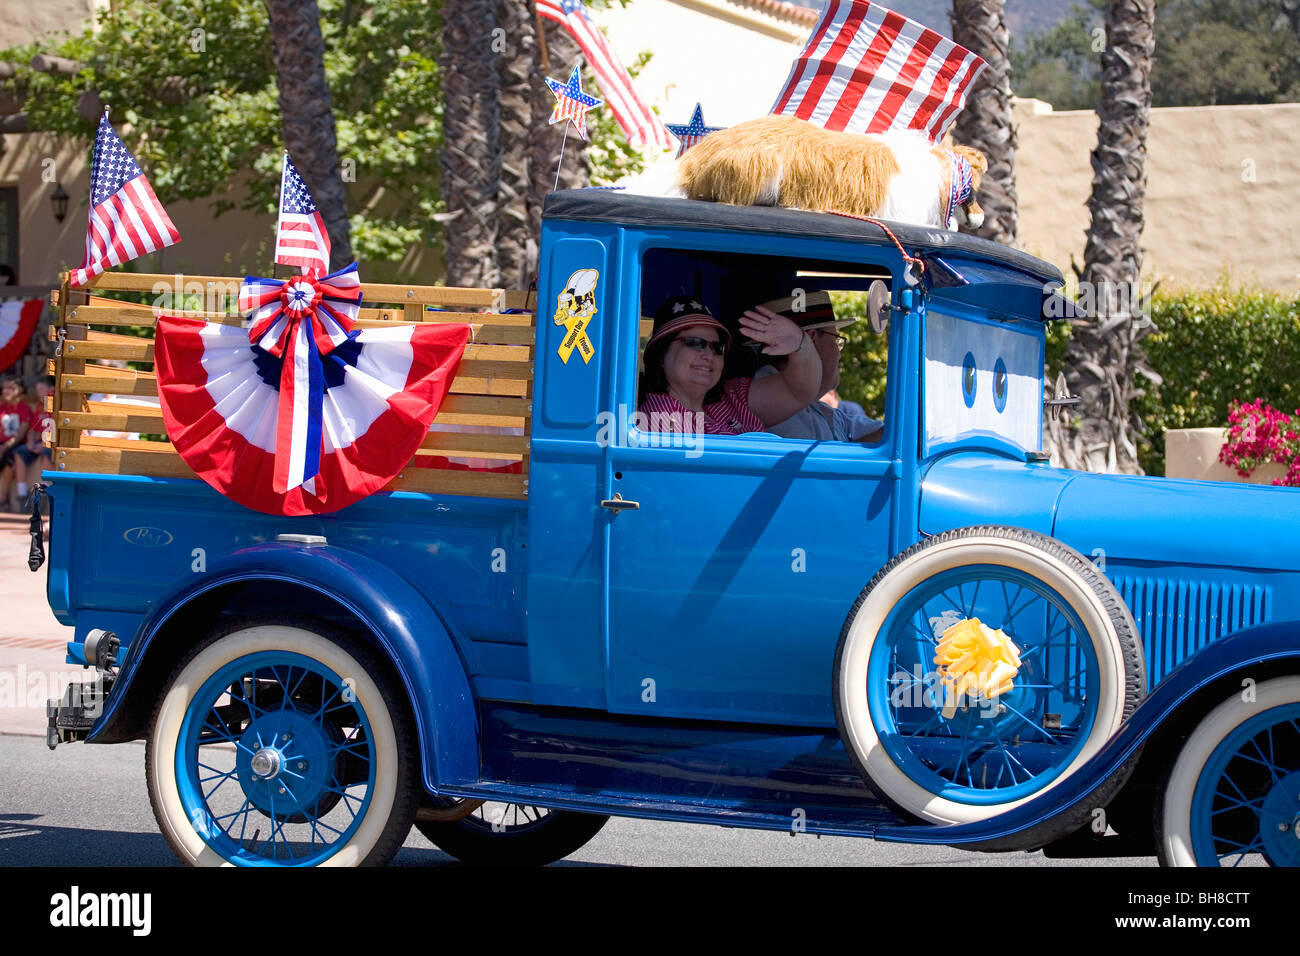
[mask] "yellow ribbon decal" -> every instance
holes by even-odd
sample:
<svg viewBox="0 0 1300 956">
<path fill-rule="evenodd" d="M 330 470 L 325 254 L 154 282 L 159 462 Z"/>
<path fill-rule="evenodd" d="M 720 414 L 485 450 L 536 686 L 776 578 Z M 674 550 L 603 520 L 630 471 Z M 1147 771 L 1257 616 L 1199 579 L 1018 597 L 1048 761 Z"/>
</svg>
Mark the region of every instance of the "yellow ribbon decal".
<svg viewBox="0 0 1300 956">
<path fill-rule="evenodd" d="M 958 699 L 966 695 L 979 696 L 992 700 L 1012 690 L 1021 662 L 1019 649 L 1001 629 L 992 629 L 975 617 L 959 621 L 943 631 L 933 659 L 945 690 L 943 716 L 950 719 L 955 713 Z"/>
<path fill-rule="evenodd" d="M 598 270 L 586 269 L 573 272 L 564 290 L 557 297 L 557 308 L 553 318 L 556 325 L 565 327 L 565 334 L 557 353 L 566 365 L 575 347 L 586 364 L 594 354 L 594 347 L 585 330 L 597 311 L 595 303 L 595 287 L 599 277 Z"/>
</svg>

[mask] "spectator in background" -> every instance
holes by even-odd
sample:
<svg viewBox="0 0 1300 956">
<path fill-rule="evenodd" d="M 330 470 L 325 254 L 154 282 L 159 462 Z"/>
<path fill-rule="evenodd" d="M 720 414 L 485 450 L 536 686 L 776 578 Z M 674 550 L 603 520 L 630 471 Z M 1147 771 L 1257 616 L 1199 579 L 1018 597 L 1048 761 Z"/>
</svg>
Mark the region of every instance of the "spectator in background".
<svg viewBox="0 0 1300 956">
<path fill-rule="evenodd" d="M 28 432 L 26 446 L 32 457 L 27 462 L 29 473 L 34 483 L 39 480 L 38 476 L 46 463 L 39 460 L 43 457 L 47 461 L 52 461 L 52 451 L 50 446 L 53 441 L 54 420 L 52 412 L 47 411 L 47 400 L 56 388 L 56 378 L 50 374 L 38 378 L 35 385 L 36 401 L 33 409 L 34 415 L 33 425 Z"/>
<path fill-rule="evenodd" d="M 10 286 L 18 284 L 16 274 L 13 268 L 6 264 L 0 264 L 0 286 Z"/>
<path fill-rule="evenodd" d="M 20 510 L 22 501 L 27 497 L 27 464 L 35 459 L 26 446 L 27 435 L 34 421 L 34 416 L 30 405 L 24 400 L 20 380 L 12 376 L 4 379 L 0 386 L 0 504 L 8 510 Z M 11 507 L 11 499 L 16 492 L 17 508 Z"/>
</svg>

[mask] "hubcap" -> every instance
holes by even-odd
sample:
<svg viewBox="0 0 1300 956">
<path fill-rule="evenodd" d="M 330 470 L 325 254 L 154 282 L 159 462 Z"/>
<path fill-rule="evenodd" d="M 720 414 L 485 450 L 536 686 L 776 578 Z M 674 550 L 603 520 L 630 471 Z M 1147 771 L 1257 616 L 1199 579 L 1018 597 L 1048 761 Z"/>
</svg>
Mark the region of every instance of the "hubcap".
<svg viewBox="0 0 1300 956">
<path fill-rule="evenodd" d="M 1300 770 L 1284 776 L 1272 786 L 1262 802 L 1260 813 L 1260 835 L 1266 854 L 1278 865 L 1300 865 L 1300 815 L 1296 808 L 1300 800 Z"/>
<path fill-rule="evenodd" d="M 265 747 L 258 750 L 250 760 L 250 769 L 255 776 L 266 780 L 272 779 L 277 776 L 281 768 L 282 760 L 280 753 L 273 748 Z"/>
</svg>

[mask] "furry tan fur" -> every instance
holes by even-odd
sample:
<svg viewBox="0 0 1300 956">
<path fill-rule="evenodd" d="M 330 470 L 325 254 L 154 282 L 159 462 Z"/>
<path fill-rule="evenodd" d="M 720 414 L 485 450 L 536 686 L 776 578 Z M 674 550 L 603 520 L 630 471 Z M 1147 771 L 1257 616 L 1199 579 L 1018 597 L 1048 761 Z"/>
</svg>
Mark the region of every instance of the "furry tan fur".
<svg viewBox="0 0 1300 956">
<path fill-rule="evenodd" d="M 865 216 L 881 215 L 892 181 L 900 174 L 900 164 L 888 141 L 877 137 L 829 131 L 794 117 L 766 116 L 708 135 L 679 161 L 678 184 L 688 198 L 742 205 L 777 205 L 813 211 L 836 211 Z M 935 182 L 935 208 L 942 208 L 950 176 L 947 147 L 933 147 L 943 183 Z M 982 154 L 965 146 L 952 148 L 971 162 L 977 186 L 988 165 Z M 969 204 L 978 212 L 973 195 Z"/>
</svg>

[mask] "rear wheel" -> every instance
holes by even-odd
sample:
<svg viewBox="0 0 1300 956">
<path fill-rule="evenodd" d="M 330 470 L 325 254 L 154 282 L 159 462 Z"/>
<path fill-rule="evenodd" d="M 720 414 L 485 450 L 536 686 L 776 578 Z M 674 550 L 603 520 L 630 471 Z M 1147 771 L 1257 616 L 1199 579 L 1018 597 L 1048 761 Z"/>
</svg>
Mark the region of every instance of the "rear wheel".
<svg viewBox="0 0 1300 956">
<path fill-rule="evenodd" d="M 542 866 L 568 856 L 589 842 L 609 820 L 608 816 L 556 810 L 512 803 L 484 803 L 462 819 L 454 822 L 417 821 L 416 826 L 424 836 L 446 853 L 467 864 L 478 866 Z"/>
<path fill-rule="evenodd" d="M 1251 694 L 1235 693 L 1204 717 L 1185 742 L 1170 773 L 1157 813 L 1157 846 L 1163 866 L 1234 866 L 1247 865 L 1300 866 L 1300 675 L 1262 681 Z"/>
<path fill-rule="evenodd" d="M 168 843 L 183 861 L 197 865 L 380 865 L 400 848 L 413 819 L 418 793 L 412 727 L 399 693 L 383 676 L 383 669 L 364 648 L 314 623 L 269 621 L 243 624 L 209 639 L 180 664 L 155 712 L 146 747 L 147 782 L 155 816 Z"/>
</svg>

